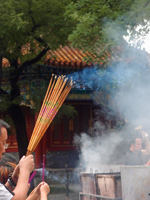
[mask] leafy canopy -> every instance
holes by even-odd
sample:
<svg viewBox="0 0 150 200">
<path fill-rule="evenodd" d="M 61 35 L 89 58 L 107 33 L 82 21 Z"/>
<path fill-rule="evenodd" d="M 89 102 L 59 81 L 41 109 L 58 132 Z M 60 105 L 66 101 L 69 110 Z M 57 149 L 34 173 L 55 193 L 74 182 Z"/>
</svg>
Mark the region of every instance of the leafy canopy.
<svg viewBox="0 0 150 200">
<path fill-rule="evenodd" d="M 52 49 L 56 49 L 60 44 L 64 45 L 67 41 L 67 37 L 71 30 L 72 24 L 70 20 L 66 20 L 63 16 L 65 11 L 65 6 L 71 1 L 67 0 L 60 1 L 58 0 L 26 0 L 22 1 L 14 0 L 1 0 L 0 7 L 1 12 L 0 19 L 0 38 L 1 42 L 0 51 L 2 55 L 10 60 L 19 57 L 23 59 L 21 48 L 25 45 L 30 44 L 30 46 L 28 49 L 32 54 L 24 56 L 25 57 L 24 61 L 30 58 L 35 56 L 41 49 L 36 47 L 41 47 L 43 48 L 48 46 Z M 35 53 L 35 48 L 37 50 Z"/>
<path fill-rule="evenodd" d="M 78 48 L 84 48 L 85 51 L 89 51 L 94 53 L 98 57 L 102 55 L 106 50 L 112 53 L 114 46 L 120 46 L 124 44 L 124 41 L 122 36 L 128 34 L 127 30 L 129 29 L 133 31 L 133 35 L 135 34 L 136 28 L 139 24 L 144 25 L 150 20 L 150 16 L 149 12 L 150 6 L 150 2 L 147 0 L 114 0 L 78 0 L 74 2 L 71 2 L 67 8 L 66 16 L 73 17 L 71 18 L 77 22 L 76 28 L 73 31 L 69 36 L 69 40 L 73 43 L 72 44 Z M 145 26 L 145 31 L 147 31 L 149 27 Z M 140 30 L 137 34 L 141 34 Z"/>
<path fill-rule="evenodd" d="M 5 109 L 13 104 L 19 104 L 22 100 L 20 97 L 20 89 L 19 80 L 22 72 L 28 68 L 32 65 L 39 63 L 43 63 L 44 58 L 46 54 L 49 49 L 53 50 L 60 46 L 68 43 L 68 34 L 71 33 L 74 23 L 71 18 L 65 18 L 64 14 L 66 10 L 66 6 L 72 1 L 70 0 L 19 0 L 0 0 L 0 8 L 1 12 L 0 19 L 0 39 L 1 43 L 0 48 L 0 101 L 4 111 Z M 2 65 L 2 58 L 6 57 L 10 62 L 10 66 L 6 70 Z M 37 102 L 40 96 L 41 100 L 41 93 L 42 92 L 38 91 Z M 7 71 L 7 74 L 4 78 L 5 71 Z M 33 101 L 34 97 L 29 96 Z M 29 86 L 31 85 L 31 82 L 28 82 Z M 4 104 L 7 106 L 3 106 Z"/>
</svg>

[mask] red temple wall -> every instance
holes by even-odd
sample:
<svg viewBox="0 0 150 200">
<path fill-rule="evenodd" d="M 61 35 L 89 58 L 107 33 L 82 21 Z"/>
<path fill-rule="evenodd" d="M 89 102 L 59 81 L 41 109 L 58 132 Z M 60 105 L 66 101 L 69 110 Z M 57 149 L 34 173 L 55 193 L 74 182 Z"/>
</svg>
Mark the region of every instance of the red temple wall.
<svg viewBox="0 0 150 200">
<path fill-rule="evenodd" d="M 75 150 L 75 148 L 73 145 L 73 138 L 75 134 L 79 134 L 82 132 L 86 132 L 92 124 L 92 103 L 90 102 L 75 102 L 70 104 L 74 106 L 78 113 L 79 114 L 72 119 L 65 116 L 58 122 L 60 123 L 53 123 L 53 121 L 35 150 L 35 153 L 36 167 L 41 167 L 43 156 L 48 151 L 68 151 Z M 25 116 L 26 120 L 26 125 L 28 137 L 29 141 L 38 115 L 39 114 L 34 114 L 30 108 L 26 107 L 22 107 L 22 110 Z M 8 152 L 18 152 L 18 150 L 16 138 L 15 134 L 9 136 L 8 144 L 9 143 L 11 144 L 10 145 L 8 149 Z"/>
</svg>

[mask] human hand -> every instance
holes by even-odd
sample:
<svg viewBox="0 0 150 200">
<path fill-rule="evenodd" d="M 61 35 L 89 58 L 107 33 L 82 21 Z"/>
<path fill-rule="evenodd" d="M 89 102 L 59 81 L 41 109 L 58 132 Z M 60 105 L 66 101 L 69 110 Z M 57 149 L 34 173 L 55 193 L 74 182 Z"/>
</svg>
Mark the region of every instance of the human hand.
<svg viewBox="0 0 150 200">
<path fill-rule="evenodd" d="M 150 160 L 144 165 L 146 166 L 150 166 Z"/>
<path fill-rule="evenodd" d="M 34 192 L 35 193 L 39 193 L 40 196 L 40 188 L 43 183 L 42 181 L 41 183 L 40 183 L 36 186 L 32 192 L 33 193 Z"/>
<path fill-rule="evenodd" d="M 16 184 L 18 179 L 19 173 L 19 165 L 16 165 L 16 166 L 12 174 L 12 179 L 13 179 Z"/>
<path fill-rule="evenodd" d="M 149 137 L 148 133 L 144 131 L 142 133 L 143 138 L 144 137 Z"/>
<path fill-rule="evenodd" d="M 40 198 L 40 189 L 41 183 L 37 185 L 32 191 L 29 195 L 27 199 L 25 200 L 39 200 Z"/>
<path fill-rule="evenodd" d="M 40 191 L 41 193 L 45 193 L 46 195 L 50 193 L 50 189 L 49 185 L 45 182 L 41 182 L 40 187 Z"/>
<path fill-rule="evenodd" d="M 33 171 L 35 166 L 34 159 L 33 155 L 30 155 L 26 157 L 24 156 L 20 159 L 19 164 L 19 169 L 21 170 L 25 170 L 29 172 L 30 173 Z"/>
<path fill-rule="evenodd" d="M 26 200 L 39 200 L 39 198 L 42 199 L 44 198 L 45 200 L 45 198 L 50 191 L 50 189 L 47 183 L 43 182 L 42 182 L 38 184 L 30 194 Z"/>
</svg>

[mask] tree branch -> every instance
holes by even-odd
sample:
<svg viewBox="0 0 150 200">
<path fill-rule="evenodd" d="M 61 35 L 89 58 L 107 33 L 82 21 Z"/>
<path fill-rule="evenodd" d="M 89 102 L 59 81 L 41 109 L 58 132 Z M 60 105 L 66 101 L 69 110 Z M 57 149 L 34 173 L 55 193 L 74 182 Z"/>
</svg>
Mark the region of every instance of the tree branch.
<svg viewBox="0 0 150 200">
<path fill-rule="evenodd" d="M 2 76 L 2 56 L 0 56 L 0 86 L 1 88 Z"/>
<path fill-rule="evenodd" d="M 36 41 L 40 43 L 46 48 L 48 48 L 48 46 L 46 42 L 40 37 L 35 37 Z"/>
<path fill-rule="evenodd" d="M 20 75 L 22 71 L 23 71 L 25 67 L 33 64 L 38 62 L 47 52 L 47 51 L 51 49 L 48 47 L 46 48 L 45 48 L 34 58 L 30 60 L 26 61 L 19 67 L 17 71 L 18 71 L 18 75 Z"/>
</svg>

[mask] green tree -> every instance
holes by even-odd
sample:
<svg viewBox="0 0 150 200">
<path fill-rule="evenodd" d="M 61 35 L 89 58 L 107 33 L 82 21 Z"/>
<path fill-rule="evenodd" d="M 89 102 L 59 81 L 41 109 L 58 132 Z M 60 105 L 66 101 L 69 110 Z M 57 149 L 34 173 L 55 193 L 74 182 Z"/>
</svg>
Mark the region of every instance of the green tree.
<svg viewBox="0 0 150 200">
<path fill-rule="evenodd" d="M 125 41 L 123 39 L 123 35 L 128 35 L 127 30 L 131 30 L 135 37 L 136 27 L 140 24 L 145 27 L 144 34 L 148 30 L 148 26 L 147 22 L 150 18 L 149 12 L 150 2 L 147 0 L 142 0 L 144 1 L 138 0 L 134 1 L 130 0 L 78 0 L 75 2 L 71 2 L 67 7 L 66 16 L 68 16 L 75 20 L 77 24 L 74 30 L 69 36 L 69 41 L 71 41 L 73 46 L 78 48 L 83 49 L 92 53 L 95 55 L 96 60 L 104 58 L 108 63 L 108 56 L 107 51 L 111 54 L 116 53 L 117 48 L 116 47 L 125 45 Z M 137 37 L 144 32 L 138 31 Z M 116 49 L 114 52 L 114 47 Z"/>
<path fill-rule="evenodd" d="M 19 150 L 20 157 L 26 153 L 28 142 L 26 131 L 26 128 L 24 116 L 21 111 L 19 103 L 20 101 L 20 88 L 18 82 L 21 74 L 25 68 L 37 63 L 42 63 L 45 55 L 49 49 L 56 49 L 59 45 L 63 45 L 67 43 L 68 34 L 70 33 L 73 25 L 73 20 L 69 20 L 64 17 L 65 8 L 71 0 L 26 0 L 22 1 L 14 0 L 0 0 L 0 8 L 1 12 L 0 19 L 0 39 L 1 43 L 0 48 L 0 91 L 1 111 L 5 108 L 9 113 L 13 121 L 16 131 Z M 7 69 L 8 74 L 7 81 L 10 87 L 6 88 L 2 83 L 4 69 L 2 66 L 2 59 L 6 57 L 9 61 L 10 65 Z"/>
<path fill-rule="evenodd" d="M 43 63 L 44 57 L 49 49 L 55 50 L 60 45 L 64 45 L 71 41 L 73 46 L 95 54 L 95 57 L 101 59 L 102 56 L 107 58 L 108 54 L 103 52 L 113 52 L 114 45 L 119 45 L 115 42 L 120 38 L 120 41 L 123 42 L 122 35 L 126 34 L 128 27 L 133 29 L 140 23 L 145 23 L 145 19 L 149 20 L 149 9 L 150 3 L 146 0 L 138 0 L 134 1 L 130 0 L 55 0 L 7 0 L 0 0 L 0 8 L 1 12 L 0 19 L 0 39 L 1 43 L 0 48 L 0 92 L 1 110 L 4 109 L 9 112 L 15 125 L 20 156 L 26 153 L 26 150 L 28 143 L 26 131 L 25 120 L 19 105 L 20 99 L 20 88 L 18 82 L 20 76 L 26 67 L 39 63 Z M 10 63 L 10 67 L 7 68 L 8 74 L 7 80 L 9 83 L 9 87 L 4 87 L 2 83 L 3 73 L 2 60 L 4 57 L 8 59 Z M 24 55 L 24 49 L 27 50 Z"/>
</svg>

